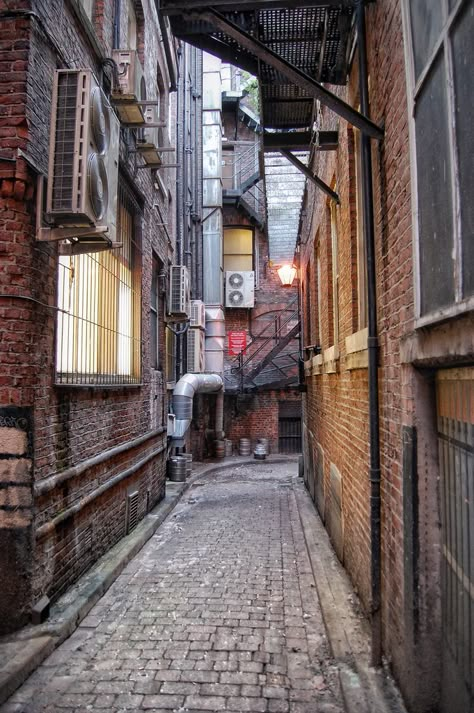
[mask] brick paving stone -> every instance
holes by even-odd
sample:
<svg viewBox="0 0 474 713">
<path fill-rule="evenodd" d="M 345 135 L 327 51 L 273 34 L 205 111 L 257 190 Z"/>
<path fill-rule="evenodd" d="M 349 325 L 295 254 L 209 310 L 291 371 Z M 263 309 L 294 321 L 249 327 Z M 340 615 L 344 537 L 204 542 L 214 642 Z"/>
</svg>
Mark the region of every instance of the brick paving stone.
<svg viewBox="0 0 474 713">
<path fill-rule="evenodd" d="M 294 713 L 343 713 L 344 708 L 337 681 L 337 671 L 331 659 L 293 489 L 293 477 L 287 464 L 262 463 L 230 468 L 199 480 L 199 487 L 191 488 L 170 517 L 125 569 L 69 639 L 60 646 L 0 709 L 0 713 L 124 713 L 128 710 L 159 712 Z"/>
</svg>

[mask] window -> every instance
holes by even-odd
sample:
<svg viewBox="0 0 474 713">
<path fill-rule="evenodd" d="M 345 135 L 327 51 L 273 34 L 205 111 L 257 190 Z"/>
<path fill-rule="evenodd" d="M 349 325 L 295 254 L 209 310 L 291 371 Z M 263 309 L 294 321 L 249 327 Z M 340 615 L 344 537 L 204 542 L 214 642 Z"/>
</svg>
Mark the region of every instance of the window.
<svg viewBox="0 0 474 713">
<path fill-rule="evenodd" d="M 80 0 L 80 5 L 82 5 L 83 9 L 89 20 L 92 20 L 93 10 L 94 0 Z"/>
<path fill-rule="evenodd" d="M 162 370 L 160 343 L 160 317 L 163 317 L 162 311 L 163 307 L 160 295 L 160 276 L 163 272 L 163 264 L 154 255 L 152 263 L 152 277 L 150 301 L 150 366 L 154 369 Z"/>
<path fill-rule="evenodd" d="M 356 230 L 357 252 L 357 288 L 358 310 L 358 330 L 361 330 L 367 326 L 367 268 L 364 217 L 363 210 L 363 199 L 360 132 L 354 129 L 354 152 L 355 174 L 356 200 Z"/>
<path fill-rule="evenodd" d="M 474 57 L 474 8 L 472 2 L 454 2 L 450 0 L 405 0 L 405 28 L 411 53 L 409 79 L 413 118 L 412 137 L 414 145 L 414 178 L 416 182 L 417 246 L 417 313 L 425 322 L 474 306 L 474 218 L 471 198 L 474 187 L 474 170 L 472 160 L 474 149 L 474 126 L 472 120 L 473 67 Z"/>
<path fill-rule="evenodd" d="M 106 251 L 59 258 L 58 279 L 58 316 L 56 346 L 56 381 L 60 384 L 131 384 L 140 382 L 140 254 L 136 236 L 138 208 L 132 196 L 122 186 L 118 195 L 117 240 L 122 243 L 122 247 Z"/>
<path fill-rule="evenodd" d="M 309 261 L 306 268 L 305 291 L 304 301 L 305 307 L 305 319 L 304 328 L 305 346 L 312 346 L 311 314 L 311 269 Z"/>
<path fill-rule="evenodd" d="M 174 383 L 176 376 L 175 372 L 176 370 L 176 337 L 172 330 L 167 327 L 165 332 L 166 348 L 166 379 L 168 383 Z"/>
<path fill-rule="evenodd" d="M 337 215 L 337 209 L 335 201 L 328 201 L 327 205 L 328 223 L 328 272 L 330 269 L 330 274 L 328 274 L 328 293 L 329 317 L 329 341 L 331 345 L 338 345 L 338 322 L 339 316 L 338 307 L 339 285 L 338 250 Z M 337 189 L 333 180 L 332 186 L 334 190 Z"/>
<path fill-rule="evenodd" d="M 224 271 L 253 271 L 253 230 L 246 228 L 224 228 Z"/>
<path fill-rule="evenodd" d="M 137 18 L 136 14 L 133 0 L 128 0 L 128 13 L 127 36 L 128 42 L 127 49 L 133 50 L 137 50 Z"/>
</svg>

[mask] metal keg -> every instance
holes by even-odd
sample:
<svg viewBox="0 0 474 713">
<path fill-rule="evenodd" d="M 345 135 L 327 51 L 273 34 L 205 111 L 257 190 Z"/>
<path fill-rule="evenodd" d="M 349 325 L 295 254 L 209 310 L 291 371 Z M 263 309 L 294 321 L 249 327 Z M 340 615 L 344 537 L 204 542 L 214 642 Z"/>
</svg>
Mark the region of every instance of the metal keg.
<svg viewBox="0 0 474 713">
<path fill-rule="evenodd" d="M 191 474 L 192 470 L 192 453 L 185 453 L 184 456 L 186 460 L 186 475 L 188 478 Z"/>
<path fill-rule="evenodd" d="M 186 478 L 186 458 L 183 456 L 171 456 L 169 460 L 169 477 L 172 482 L 185 482 Z"/>
<path fill-rule="evenodd" d="M 258 460 L 265 460 L 266 456 L 266 451 L 264 445 L 260 443 L 257 443 L 257 444 L 254 451 L 254 458 Z"/>
<path fill-rule="evenodd" d="M 251 453 L 251 443 L 250 439 L 246 438 L 241 438 L 239 442 L 239 452 L 241 456 L 249 456 Z"/>
<path fill-rule="evenodd" d="M 232 440 L 228 439 L 225 439 L 225 456 L 228 457 L 232 456 L 233 452 L 233 445 Z"/>
<path fill-rule="evenodd" d="M 269 453 L 269 443 L 268 438 L 257 438 L 257 444 L 258 444 L 262 445 L 265 449 L 265 454 L 268 455 Z"/>
<path fill-rule="evenodd" d="M 225 454 L 225 444 L 224 440 L 217 440 L 215 441 L 214 442 L 215 454 L 216 458 L 220 459 L 224 458 Z"/>
</svg>

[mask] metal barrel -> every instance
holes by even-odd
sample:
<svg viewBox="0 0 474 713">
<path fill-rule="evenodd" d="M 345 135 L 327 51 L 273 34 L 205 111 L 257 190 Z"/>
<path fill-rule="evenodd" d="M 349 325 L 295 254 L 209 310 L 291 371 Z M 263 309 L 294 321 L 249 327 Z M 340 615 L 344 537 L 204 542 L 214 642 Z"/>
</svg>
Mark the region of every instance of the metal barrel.
<svg viewBox="0 0 474 713">
<path fill-rule="evenodd" d="M 239 442 L 239 452 L 241 456 L 249 456 L 251 452 L 251 442 L 249 438 L 241 438 Z"/>
<path fill-rule="evenodd" d="M 232 456 L 233 450 L 233 445 L 232 440 L 228 439 L 225 439 L 225 456 L 228 457 Z"/>
<path fill-rule="evenodd" d="M 254 451 L 254 458 L 258 460 L 264 460 L 266 457 L 266 451 L 264 445 L 260 443 L 257 443 L 257 444 Z"/>
<path fill-rule="evenodd" d="M 186 478 L 186 458 L 183 456 L 174 456 L 170 457 L 168 466 L 169 478 L 172 482 L 185 482 Z"/>
<path fill-rule="evenodd" d="M 224 458 L 225 454 L 225 444 L 224 440 L 217 440 L 215 441 L 214 442 L 215 454 L 216 458 L 220 459 Z"/>
<path fill-rule="evenodd" d="M 265 455 L 269 454 L 269 443 L 268 438 L 257 438 L 257 445 L 259 444 L 263 446 L 265 450 Z"/>
<path fill-rule="evenodd" d="M 190 474 L 191 476 L 192 468 L 192 454 L 190 453 L 185 453 L 184 456 L 186 460 L 186 474 L 187 478 Z"/>
</svg>

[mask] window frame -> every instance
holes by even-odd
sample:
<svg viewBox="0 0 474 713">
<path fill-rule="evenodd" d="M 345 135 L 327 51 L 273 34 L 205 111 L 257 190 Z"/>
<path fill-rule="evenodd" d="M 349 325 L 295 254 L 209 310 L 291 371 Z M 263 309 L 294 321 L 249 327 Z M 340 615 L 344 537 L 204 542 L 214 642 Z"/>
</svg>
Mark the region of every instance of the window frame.
<svg viewBox="0 0 474 713">
<path fill-rule="evenodd" d="M 454 75 L 452 46 L 452 33 L 460 16 L 467 6 L 466 0 L 459 0 L 450 11 L 448 0 L 442 0 L 443 24 L 438 38 L 417 80 L 416 78 L 413 39 L 409 0 L 400 0 L 402 7 L 403 30 L 409 130 L 412 209 L 412 237 L 413 243 L 415 327 L 419 328 L 474 310 L 474 296 L 462 297 L 462 268 L 461 187 L 459 178 Z M 416 122 L 415 117 L 417 101 L 441 52 L 444 57 L 444 68 L 446 79 L 449 153 L 450 159 L 450 187 L 452 195 L 453 243 L 454 257 L 454 302 L 450 305 L 434 309 L 424 314 L 421 313 L 421 272 L 419 219 L 418 173 L 416 150 Z"/>
<path fill-rule="evenodd" d="M 129 240 L 120 248 L 81 254 L 58 260 L 58 270 L 56 303 L 58 307 L 55 342 L 55 385 L 71 387 L 117 387 L 140 386 L 142 378 L 142 359 L 141 340 L 142 318 L 142 288 L 141 239 L 140 230 L 141 210 L 132 193 L 123 182 L 119 181 L 117 208 L 117 241 L 121 243 L 122 231 L 121 219 L 126 212 L 128 218 L 127 225 L 130 229 Z M 126 352 L 120 347 L 124 339 L 128 340 L 129 350 L 129 369 L 124 372 L 123 359 Z M 131 334 L 123 333 L 123 326 L 118 326 L 128 314 L 129 320 L 124 322 Z M 69 258 L 69 268 L 65 263 Z"/>
<path fill-rule="evenodd" d="M 256 240 L 255 231 L 252 226 L 244 225 L 225 225 L 223 229 L 223 254 L 222 256 L 224 273 L 228 271 L 243 272 L 254 272 L 254 276 L 256 279 L 256 252 L 255 248 Z M 240 231 L 245 231 L 251 233 L 251 252 L 239 253 L 226 253 L 226 247 L 225 242 L 226 232 L 231 230 Z M 241 268 L 232 268 L 226 267 L 225 262 L 226 256 L 245 256 L 251 258 L 251 265 L 250 269 L 244 270 Z"/>
</svg>

